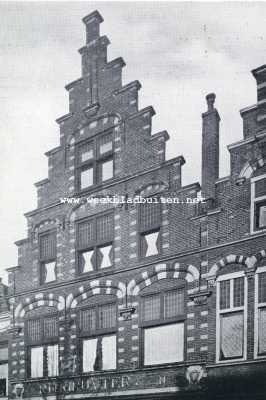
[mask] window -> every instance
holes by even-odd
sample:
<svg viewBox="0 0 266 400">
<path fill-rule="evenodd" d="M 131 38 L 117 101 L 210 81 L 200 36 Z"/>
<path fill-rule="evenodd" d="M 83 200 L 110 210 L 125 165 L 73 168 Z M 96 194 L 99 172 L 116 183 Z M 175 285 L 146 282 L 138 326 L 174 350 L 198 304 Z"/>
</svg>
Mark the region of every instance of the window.
<svg viewBox="0 0 266 400">
<path fill-rule="evenodd" d="M 77 228 L 78 263 L 78 267 L 79 273 L 86 273 L 106 268 L 112 266 L 113 260 L 113 249 L 112 244 L 114 232 L 113 214 L 108 213 L 108 214 L 101 215 L 85 221 L 78 223 Z"/>
<path fill-rule="evenodd" d="M 141 325 L 143 329 L 143 362 L 144 366 L 180 362 L 184 360 L 184 322 L 185 318 L 184 305 L 184 287 L 176 289 L 142 296 L 141 309 Z"/>
<path fill-rule="evenodd" d="M 53 282 L 56 280 L 56 232 L 48 232 L 50 233 L 41 234 L 39 237 L 39 247 L 40 269 L 40 280 L 41 284 Z"/>
<path fill-rule="evenodd" d="M 266 267 L 258 267 L 255 279 L 255 357 L 266 356 Z"/>
<path fill-rule="evenodd" d="M 159 202 L 157 203 L 155 198 L 149 198 L 154 201 L 152 202 L 140 204 L 139 220 L 140 240 L 140 253 L 141 257 L 147 257 L 157 255 L 160 253 L 160 236 L 161 214 L 161 206 Z"/>
<path fill-rule="evenodd" d="M 8 343 L 6 342 L 2 342 L 4 343 L 0 343 L 0 397 L 4 397 L 7 396 L 8 382 Z"/>
<path fill-rule="evenodd" d="M 79 312 L 79 328 L 81 344 L 82 362 L 82 372 L 88 372 L 102 370 L 107 370 L 116 369 L 116 344 L 117 310 L 115 302 L 110 304 L 98 305 L 88 309 L 81 309 Z"/>
<path fill-rule="evenodd" d="M 44 317 L 46 318 L 32 319 L 27 321 L 27 335 L 28 357 L 28 374 L 31 378 L 50 377 L 58 375 L 58 322 L 56 316 Z"/>
<path fill-rule="evenodd" d="M 253 178 L 251 182 L 251 230 L 252 232 L 261 230 L 266 228 L 266 175 L 254 178 Z"/>
<path fill-rule="evenodd" d="M 217 283 L 217 357 L 217 361 L 221 361 L 233 359 L 243 359 L 245 356 L 246 336 L 245 338 L 246 314 L 246 301 L 245 297 L 246 289 L 246 279 L 242 273 L 234 273 L 229 276 L 219 276 Z"/>
<path fill-rule="evenodd" d="M 112 178 L 114 174 L 113 169 L 113 141 L 112 134 L 109 133 L 104 135 L 85 143 L 81 143 L 77 148 L 77 182 L 78 190 L 83 190 L 89 188 L 94 185 L 98 183 L 104 182 Z"/>
</svg>

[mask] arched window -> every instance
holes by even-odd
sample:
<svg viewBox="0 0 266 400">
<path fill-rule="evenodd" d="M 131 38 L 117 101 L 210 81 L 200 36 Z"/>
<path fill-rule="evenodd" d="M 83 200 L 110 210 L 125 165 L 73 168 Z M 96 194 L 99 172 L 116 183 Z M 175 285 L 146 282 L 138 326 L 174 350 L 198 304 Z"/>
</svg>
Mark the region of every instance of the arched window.
<svg viewBox="0 0 266 400">
<path fill-rule="evenodd" d="M 141 307 L 140 324 L 142 328 L 142 345 L 143 343 L 142 360 L 144 366 L 181 362 L 184 360 L 184 335 L 185 313 L 185 288 L 184 284 L 177 285 L 176 281 L 167 279 L 164 283 L 154 284 L 149 287 L 147 293 L 144 289 L 141 298 Z"/>
<path fill-rule="evenodd" d="M 80 344 L 80 355 L 81 365 L 80 365 L 82 372 L 88 372 L 102 370 L 111 370 L 116 369 L 117 363 L 117 359 L 116 354 L 117 350 L 117 306 L 115 301 L 111 302 L 107 302 L 84 307 L 79 309 L 78 316 L 78 324 Z"/>
</svg>

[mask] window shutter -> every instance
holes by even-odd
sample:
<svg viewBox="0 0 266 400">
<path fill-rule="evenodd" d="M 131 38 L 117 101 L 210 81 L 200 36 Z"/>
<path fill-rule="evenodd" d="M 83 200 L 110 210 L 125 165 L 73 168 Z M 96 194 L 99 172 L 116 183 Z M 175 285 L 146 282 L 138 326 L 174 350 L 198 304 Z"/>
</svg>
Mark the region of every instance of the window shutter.
<svg viewBox="0 0 266 400">
<path fill-rule="evenodd" d="M 154 198 L 152 203 L 146 203 L 140 204 L 140 227 L 142 231 L 148 230 L 150 229 L 157 228 L 160 226 L 161 218 L 161 210 L 160 203 L 156 203 Z"/>
<path fill-rule="evenodd" d="M 166 292 L 164 296 L 164 316 L 165 318 L 169 318 L 184 314 L 184 293 L 183 289 L 179 289 L 174 291 Z"/>
<path fill-rule="evenodd" d="M 43 260 L 56 258 L 56 234 L 55 232 L 53 233 L 45 234 L 40 236 L 40 258 Z"/>
<path fill-rule="evenodd" d="M 117 321 L 116 314 L 116 305 L 114 304 L 110 304 L 108 305 L 100 306 L 99 309 L 99 329 L 113 328 L 116 327 L 116 319 Z"/>
<path fill-rule="evenodd" d="M 97 228 L 96 226 L 97 232 L 97 243 L 106 241 L 114 239 L 113 238 L 113 229 L 114 231 L 113 222 L 113 214 L 108 214 L 97 218 Z"/>
<path fill-rule="evenodd" d="M 79 248 L 83 248 L 91 246 L 94 244 L 94 236 L 93 221 L 91 220 L 92 221 L 87 221 L 83 222 L 78 225 L 78 246 Z"/>
</svg>

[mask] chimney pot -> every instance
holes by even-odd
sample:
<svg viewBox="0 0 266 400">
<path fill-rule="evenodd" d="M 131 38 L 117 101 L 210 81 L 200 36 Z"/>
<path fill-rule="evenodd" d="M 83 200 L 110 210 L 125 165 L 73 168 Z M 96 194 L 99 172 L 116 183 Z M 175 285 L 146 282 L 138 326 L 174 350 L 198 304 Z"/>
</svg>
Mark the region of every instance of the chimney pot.
<svg viewBox="0 0 266 400">
<path fill-rule="evenodd" d="M 214 104 L 216 96 L 215 93 L 210 93 L 206 95 L 206 99 L 208 108 L 208 111 L 210 111 L 214 109 Z"/>
</svg>

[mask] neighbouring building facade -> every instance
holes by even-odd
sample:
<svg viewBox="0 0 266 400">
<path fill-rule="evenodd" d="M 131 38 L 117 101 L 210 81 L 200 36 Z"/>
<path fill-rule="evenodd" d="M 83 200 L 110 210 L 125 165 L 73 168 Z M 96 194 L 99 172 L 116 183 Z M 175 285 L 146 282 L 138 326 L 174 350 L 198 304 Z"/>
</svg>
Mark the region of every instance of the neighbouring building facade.
<svg viewBox="0 0 266 400">
<path fill-rule="evenodd" d="M 86 45 L 79 50 L 82 61 L 82 77 L 66 86 L 69 96 L 69 112 L 57 120 L 60 130 L 60 145 L 46 153 L 48 160 L 48 178 L 37 183 L 38 208 L 25 214 L 28 225 L 27 238 L 18 241 L 18 266 L 9 269 L 10 298 L 12 325 L 9 347 L 9 397 L 38 400 L 111 398 L 121 399 L 264 399 L 266 391 L 265 369 L 266 365 L 266 73 L 266 65 L 252 71 L 257 83 L 258 99 L 256 104 L 241 111 L 244 138 L 228 147 L 231 159 L 230 176 L 219 178 L 219 115 L 214 106 L 215 94 L 207 94 L 207 111 L 202 114 L 202 182 L 182 186 L 182 167 L 185 161 L 181 156 L 165 161 L 165 145 L 169 137 L 166 131 L 151 134 L 153 107 L 138 109 L 138 92 L 142 86 L 137 80 L 122 86 L 122 68 L 126 65 L 121 57 L 108 62 L 107 55 L 108 37 L 100 35 L 101 15 L 96 11 L 83 19 L 86 29 Z"/>
</svg>

